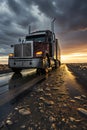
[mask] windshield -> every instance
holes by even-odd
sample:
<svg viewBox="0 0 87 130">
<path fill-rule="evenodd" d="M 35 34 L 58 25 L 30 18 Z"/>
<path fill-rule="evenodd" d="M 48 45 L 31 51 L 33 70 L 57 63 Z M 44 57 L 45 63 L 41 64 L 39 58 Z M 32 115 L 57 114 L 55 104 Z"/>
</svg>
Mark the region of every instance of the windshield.
<svg viewBox="0 0 87 130">
<path fill-rule="evenodd" d="M 30 41 L 39 42 L 45 42 L 45 35 L 36 35 L 34 36 L 26 36 L 26 41 Z"/>
</svg>

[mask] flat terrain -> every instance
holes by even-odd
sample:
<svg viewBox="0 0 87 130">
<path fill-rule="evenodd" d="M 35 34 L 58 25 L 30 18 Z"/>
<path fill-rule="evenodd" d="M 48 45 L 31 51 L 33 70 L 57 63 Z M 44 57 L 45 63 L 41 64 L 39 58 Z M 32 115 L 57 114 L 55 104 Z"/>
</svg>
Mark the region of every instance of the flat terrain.
<svg viewBox="0 0 87 130">
<path fill-rule="evenodd" d="M 46 75 L 46 79 L 40 83 L 35 85 L 30 92 L 29 92 L 24 96 L 18 99 L 18 100 L 11 104 L 12 108 L 9 113 L 7 117 L 1 122 L 1 130 L 87 130 L 87 89 L 86 82 L 84 86 L 84 84 L 77 79 L 79 79 L 85 82 L 86 80 L 87 75 L 83 76 L 85 73 L 86 75 L 87 69 L 85 65 L 85 72 L 83 68 L 84 68 L 79 65 L 73 64 L 69 64 L 67 65 L 61 65 L 61 67 L 60 68 L 49 73 L 49 75 Z M 81 71 L 79 69 L 80 67 Z"/>
</svg>

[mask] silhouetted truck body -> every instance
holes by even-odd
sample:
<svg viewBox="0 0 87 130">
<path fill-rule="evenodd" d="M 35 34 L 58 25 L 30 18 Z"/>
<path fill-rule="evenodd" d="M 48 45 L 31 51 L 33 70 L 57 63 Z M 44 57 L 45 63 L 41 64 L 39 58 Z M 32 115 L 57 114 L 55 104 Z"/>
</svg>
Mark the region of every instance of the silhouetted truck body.
<svg viewBox="0 0 87 130">
<path fill-rule="evenodd" d="M 44 31 L 38 31 L 31 33 L 27 36 L 25 38 L 21 43 L 17 44 L 14 45 L 14 54 L 10 54 L 9 57 L 9 63 L 8 63 L 10 68 L 15 72 L 19 72 L 23 69 L 30 68 L 37 68 L 37 71 L 45 71 L 49 68 L 52 67 L 50 68 L 55 68 L 59 66 L 60 64 L 60 49 L 58 44 L 58 40 L 55 38 L 55 34 L 48 30 Z"/>
</svg>

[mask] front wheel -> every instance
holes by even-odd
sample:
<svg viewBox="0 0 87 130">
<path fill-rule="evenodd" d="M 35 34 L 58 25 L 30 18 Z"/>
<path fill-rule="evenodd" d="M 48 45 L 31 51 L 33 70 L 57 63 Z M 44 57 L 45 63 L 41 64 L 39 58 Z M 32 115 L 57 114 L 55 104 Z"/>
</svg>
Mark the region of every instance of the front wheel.
<svg viewBox="0 0 87 130">
<path fill-rule="evenodd" d="M 59 60 L 54 60 L 55 66 L 52 68 L 56 69 L 59 68 L 61 64 Z"/>
<path fill-rule="evenodd" d="M 41 68 L 37 68 L 37 72 L 36 73 L 40 75 L 40 74 L 44 74 L 48 73 L 48 68 L 43 68 L 45 69 Z"/>
</svg>

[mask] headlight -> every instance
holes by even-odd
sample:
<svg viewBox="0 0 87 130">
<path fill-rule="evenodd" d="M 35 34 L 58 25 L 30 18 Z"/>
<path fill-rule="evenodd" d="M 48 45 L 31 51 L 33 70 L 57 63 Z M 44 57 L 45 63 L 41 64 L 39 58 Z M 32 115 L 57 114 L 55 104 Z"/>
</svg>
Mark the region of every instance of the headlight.
<svg viewBox="0 0 87 130">
<path fill-rule="evenodd" d="M 10 52 L 9 57 L 14 57 L 14 55 L 15 54 L 11 53 Z"/>
<path fill-rule="evenodd" d="M 37 53 L 36 51 L 36 56 L 42 56 L 43 52 L 42 51 L 38 51 Z"/>
</svg>

